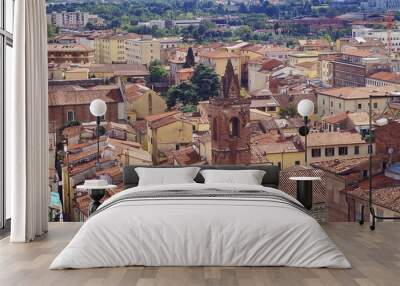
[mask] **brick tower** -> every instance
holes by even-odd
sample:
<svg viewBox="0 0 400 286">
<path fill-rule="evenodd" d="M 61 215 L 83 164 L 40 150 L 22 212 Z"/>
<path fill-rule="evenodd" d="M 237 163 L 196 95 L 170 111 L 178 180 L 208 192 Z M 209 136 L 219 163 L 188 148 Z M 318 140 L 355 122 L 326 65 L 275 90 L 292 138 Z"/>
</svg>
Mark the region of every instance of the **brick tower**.
<svg viewBox="0 0 400 286">
<path fill-rule="evenodd" d="M 240 94 L 240 87 L 237 75 L 234 74 L 234 70 L 231 61 L 228 60 L 224 76 L 222 78 L 219 96 L 210 98 L 210 111 L 212 160 L 212 165 L 250 164 L 251 159 L 250 144 L 250 99 L 241 97 Z"/>
</svg>

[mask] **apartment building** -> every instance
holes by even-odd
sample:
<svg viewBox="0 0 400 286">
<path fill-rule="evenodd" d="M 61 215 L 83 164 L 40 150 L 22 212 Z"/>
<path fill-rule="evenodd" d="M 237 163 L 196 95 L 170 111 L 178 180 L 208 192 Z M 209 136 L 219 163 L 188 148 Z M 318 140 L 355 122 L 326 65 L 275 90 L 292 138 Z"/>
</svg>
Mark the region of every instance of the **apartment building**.
<svg viewBox="0 0 400 286">
<path fill-rule="evenodd" d="M 126 63 L 127 63 L 126 50 L 127 46 L 125 41 L 135 39 L 140 39 L 139 35 L 132 33 L 128 33 L 126 34 L 117 34 L 100 36 L 96 38 L 94 42 L 95 52 L 95 63 L 100 64 Z"/>
<path fill-rule="evenodd" d="M 318 162 L 328 161 L 338 159 L 343 159 L 358 158 L 369 155 L 368 144 L 359 133 L 353 132 L 325 132 L 321 133 L 310 133 L 308 136 L 307 152 L 308 158 L 308 163 L 310 164 Z M 373 146 L 373 152 L 375 149 L 374 144 Z"/>
<path fill-rule="evenodd" d="M 283 62 L 276 59 L 270 59 L 262 57 L 258 57 L 251 60 L 249 60 L 247 70 L 248 68 L 248 89 L 250 93 L 254 91 L 263 89 L 268 88 L 268 83 L 269 79 L 273 72 L 280 67 L 284 66 Z"/>
<path fill-rule="evenodd" d="M 217 50 L 213 51 L 203 52 L 199 54 L 200 63 L 207 65 L 213 68 L 218 75 L 222 77 L 225 73 L 226 66 L 229 59 L 231 60 L 234 72 L 238 77 L 239 82 L 241 82 L 241 69 L 240 54 L 232 52 L 229 52 L 225 50 Z"/>
<path fill-rule="evenodd" d="M 50 14 L 47 15 L 47 20 L 48 24 L 61 28 L 72 29 L 80 29 L 84 28 L 89 21 L 89 16 L 91 15 L 87 12 L 79 12 L 81 11 L 69 12 L 64 11 L 59 13 L 54 12 Z"/>
<path fill-rule="evenodd" d="M 369 96 L 373 94 L 372 105 L 372 109 L 382 111 L 388 106 L 388 98 L 384 96 L 392 92 L 396 91 L 396 87 L 392 86 L 385 86 L 383 87 L 360 87 L 356 88 L 350 87 L 334 88 L 319 90 L 317 94 L 317 106 L 318 114 L 322 116 L 323 115 L 335 114 L 345 112 L 369 112 Z"/>
<path fill-rule="evenodd" d="M 335 87 L 344 87 L 348 86 L 353 87 L 362 87 L 366 86 L 366 77 L 371 74 L 380 71 L 391 71 L 390 62 L 388 57 L 365 50 L 354 49 L 347 49 L 338 60 L 333 61 L 333 83 Z"/>
<path fill-rule="evenodd" d="M 388 86 L 395 86 L 399 88 L 400 88 L 400 74 L 398 73 L 381 71 L 383 72 L 378 72 L 370 75 L 370 76 L 366 78 L 366 85 L 367 87 Z"/>
<path fill-rule="evenodd" d="M 141 64 L 149 66 L 150 62 L 154 60 L 160 60 L 160 41 L 150 36 L 144 36 L 140 39 L 130 39 L 126 40 L 126 59 L 128 64 Z"/>
<path fill-rule="evenodd" d="M 354 26 L 352 30 L 352 37 L 354 38 L 358 37 L 369 38 L 374 38 L 378 39 L 383 43 L 388 51 L 389 47 L 389 43 L 391 42 L 391 52 L 396 52 L 400 51 L 400 30 L 398 29 L 394 29 L 391 31 L 391 35 L 390 42 L 388 38 L 388 33 L 386 29 L 378 29 L 368 28 L 364 26 Z"/>
<path fill-rule="evenodd" d="M 68 65 L 73 64 L 88 64 L 93 62 L 94 58 L 94 53 L 93 49 L 92 49 L 80 44 L 48 44 L 48 64 L 64 64 Z"/>
<path fill-rule="evenodd" d="M 140 119 L 144 119 L 144 117 L 157 114 L 163 113 L 167 108 L 166 102 L 163 97 L 162 97 L 151 89 L 141 84 L 134 84 L 129 86 L 125 90 L 124 95 L 126 99 L 126 110 L 129 121 L 133 124 L 136 120 Z"/>
</svg>

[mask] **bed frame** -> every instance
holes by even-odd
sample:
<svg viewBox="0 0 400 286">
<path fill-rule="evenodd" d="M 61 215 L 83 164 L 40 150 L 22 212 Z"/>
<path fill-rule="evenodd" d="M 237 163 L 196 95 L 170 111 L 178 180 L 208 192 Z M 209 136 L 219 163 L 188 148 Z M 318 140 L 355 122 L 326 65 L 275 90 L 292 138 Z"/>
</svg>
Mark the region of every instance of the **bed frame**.
<svg viewBox="0 0 400 286">
<path fill-rule="evenodd" d="M 202 170 L 207 169 L 233 170 L 261 170 L 266 171 L 262 181 L 262 185 L 266 187 L 279 188 L 279 175 L 280 171 L 279 167 L 275 166 L 265 165 L 253 165 L 249 166 L 239 165 L 234 165 L 226 166 L 222 165 L 216 166 L 209 165 L 205 166 L 199 166 Z M 123 170 L 123 181 L 125 189 L 135 187 L 138 185 L 139 179 L 138 175 L 135 170 L 135 168 L 140 167 L 163 168 L 182 168 L 182 166 L 150 166 L 133 165 L 129 166 L 125 166 Z M 198 173 L 194 180 L 198 183 L 204 183 L 204 179 L 202 175 Z"/>
</svg>

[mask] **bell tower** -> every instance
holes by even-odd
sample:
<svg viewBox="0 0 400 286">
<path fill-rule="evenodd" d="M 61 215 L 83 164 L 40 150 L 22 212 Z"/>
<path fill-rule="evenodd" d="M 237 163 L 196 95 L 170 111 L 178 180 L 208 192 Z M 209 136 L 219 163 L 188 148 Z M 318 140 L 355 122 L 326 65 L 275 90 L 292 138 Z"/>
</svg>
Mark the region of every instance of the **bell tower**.
<svg viewBox="0 0 400 286">
<path fill-rule="evenodd" d="M 250 164 L 251 160 L 250 143 L 250 135 L 251 131 L 250 126 L 250 98 L 245 98 L 240 95 L 240 87 L 237 74 L 235 75 L 232 61 L 228 60 L 224 76 L 222 77 L 219 95 L 210 99 L 210 117 L 211 133 L 212 163 L 214 165 Z"/>
</svg>

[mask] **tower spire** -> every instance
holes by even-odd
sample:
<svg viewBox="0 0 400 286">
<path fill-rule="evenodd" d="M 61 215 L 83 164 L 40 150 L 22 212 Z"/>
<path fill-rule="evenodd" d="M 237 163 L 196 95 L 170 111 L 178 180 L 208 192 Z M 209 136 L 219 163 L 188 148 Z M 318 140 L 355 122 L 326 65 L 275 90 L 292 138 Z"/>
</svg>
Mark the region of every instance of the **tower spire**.
<svg viewBox="0 0 400 286">
<path fill-rule="evenodd" d="M 238 79 L 238 76 L 235 74 L 233 66 L 231 59 L 228 59 L 224 75 L 222 78 L 221 90 L 220 95 L 225 98 L 234 97 L 240 97 L 240 87 Z"/>
</svg>

